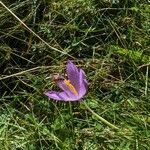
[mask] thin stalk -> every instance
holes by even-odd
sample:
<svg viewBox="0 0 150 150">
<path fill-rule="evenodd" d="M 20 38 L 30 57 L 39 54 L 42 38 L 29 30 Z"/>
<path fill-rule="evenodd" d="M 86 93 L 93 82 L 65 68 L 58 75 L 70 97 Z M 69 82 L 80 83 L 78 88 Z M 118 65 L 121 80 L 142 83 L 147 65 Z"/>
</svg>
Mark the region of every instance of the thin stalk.
<svg viewBox="0 0 150 150">
<path fill-rule="evenodd" d="M 85 101 L 84 103 L 85 105 L 88 110 L 96 117 L 102 122 L 108 126 L 117 130 L 119 130 L 119 128 L 109 122 L 100 116 L 91 109 L 86 103 Z"/>
<path fill-rule="evenodd" d="M 148 78 L 149 66 L 147 66 L 146 73 L 145 86 L 145 94 L 147 97 L 148 87 Z"/>
<path fill-rule="evenodd" d="M 53 47 L 50 45 L 37 34 L 32 30 L 18 17 L 5 5 L 1 0 L 0 3 L 8 12 L 9 12 L 22 24 L 25 28 L 40 40 L 51 49 L 61 53 L 65 55 L 67 55 L 71 57 L 72 58 L 74 57 L 68 54 L 66 53 L 68 52 L 65 52 L 54 47 Z"/>
</svg>

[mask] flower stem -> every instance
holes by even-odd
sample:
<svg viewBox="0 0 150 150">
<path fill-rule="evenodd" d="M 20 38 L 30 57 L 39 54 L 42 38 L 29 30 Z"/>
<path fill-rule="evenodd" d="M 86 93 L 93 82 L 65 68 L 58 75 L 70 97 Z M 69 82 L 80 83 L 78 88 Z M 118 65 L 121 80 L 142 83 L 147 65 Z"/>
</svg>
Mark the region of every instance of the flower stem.
<svg viewBox="0 0 150 150">
<path fill-rule="evenodd" d="M 100 116 L 96 113 L 84 102 L 84 104 L 89 111 L 96 117 L 105 124 L 112 128 L 119 130 L 119 128 L 109 122 Z"/>
</svg>

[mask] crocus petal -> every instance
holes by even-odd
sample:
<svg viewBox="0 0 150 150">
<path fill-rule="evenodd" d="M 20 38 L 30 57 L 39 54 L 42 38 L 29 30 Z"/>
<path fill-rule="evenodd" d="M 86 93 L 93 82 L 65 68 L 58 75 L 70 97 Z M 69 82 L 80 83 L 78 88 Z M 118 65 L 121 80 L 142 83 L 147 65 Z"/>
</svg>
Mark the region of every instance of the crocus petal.
<svg viewBox="0 0 150 150">
<path fill-rule="evenodd" d="M 76 89 L 77 91 L 80 87 L 78 86 L 80 86 L 79 81 L 79 71 L 77 67 L 75 66 L 77 65 L 75 65 L 69 60 L 67 64 L 67 66 L 66 70 L 68 78 L 72 83 Z"/>
<path fill-rule="evenodd" d="M 57 84 L 60 88 L 61 89 L 65 92 L 68 96 L 69 97 L 72 99 L 76 98 L 76 95 L 70 91 L 69 87 L 65 84 L 64 83 L 63 79 L 62 81 L 57 81 Z"/>
<path fill-rule="evenodd" d="M 63 91 L 63 92 L 49 91 L 44 93 L 44 94 L 50 98 L 58 101 L 77 101 L 82 100 L 77 97 L 69 97 L 67 93 Z"/>
<path fill-rule="evenodd" d="M 87 91 L 88 85 L 85 75 L 84 71 L 82 69 L 78 69 L 71 61 L 68 61 L 67 66 L 67 67 L 66 71 L 68 76 L 68 80 L 66 79 L 60 80 L 56 80 L 57 85 L 59 86 L 62 91 L 62 92 L 49 91 L 44 94 L 48 96 L 48 97 L 56 100 L 65 101 L 80 101 L 84 95 L 85 95 Z"/>
<path fill-rule="evenodd" d="M 66 70 L 68 77 L 68 78 L 72 83 L 75 87 L 79 94 L 77 99 L 81 99 L 86 93 L 87 91 L 88 85 L 87 81 L 85 77 L 85 73 L 82 69 L 78 69 L 71 61 L 68 61 L 67 66 L 67 70 Z"/>
<path fill-rule="evenodd" d="M 83 70 L 81 68 L 79 71 L 79 82 L 80 86 L 79 91 L 79 97 L 82 97 L 86 94 L 88 85 L 87 80 L 85 78 L 85 74 Z"/>
<path fill-rule="evenodd" d="M 68 101 L 70 99 L 68 95 L 64 92 L 63 92 L 50 91 L 43 93 L 50 98 L 56 100 Z"/>
</svg>

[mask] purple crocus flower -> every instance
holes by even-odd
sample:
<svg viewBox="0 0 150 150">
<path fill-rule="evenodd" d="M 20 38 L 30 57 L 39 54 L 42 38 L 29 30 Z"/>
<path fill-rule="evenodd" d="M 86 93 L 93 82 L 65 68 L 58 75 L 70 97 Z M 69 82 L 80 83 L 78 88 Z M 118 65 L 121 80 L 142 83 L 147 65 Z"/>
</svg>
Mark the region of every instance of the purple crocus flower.
<svg viewBox="0 0 150 150">
<path fill-rule="evenodd" d="M 50 98 L 55 99 L 53 100 L 66 101 L 77 101 L 81 100 L 82 97 L 86 94 L 88 86 L 87 80 L 86 80 L 84 71 L 82 69 L 78 69 L 70 60 L 67 63 L 66 71 L 68 78 L 69 79 L 61 78 L 56 80 L 56 84 L 59 86 L 62 91 L 60 92 L 52 91 L 48 91 L 44 93 L 44 94 Z"/>
</svg>

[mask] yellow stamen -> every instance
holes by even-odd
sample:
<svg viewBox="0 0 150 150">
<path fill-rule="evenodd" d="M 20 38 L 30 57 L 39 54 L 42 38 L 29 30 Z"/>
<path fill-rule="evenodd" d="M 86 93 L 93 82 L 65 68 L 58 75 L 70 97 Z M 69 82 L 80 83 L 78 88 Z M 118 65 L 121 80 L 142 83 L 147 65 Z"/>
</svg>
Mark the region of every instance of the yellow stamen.
<svg viewBox="0 0 150 150">
<path fill-rule="evenodd" d="M 73 94 L 78 95 L 78 93 L 74 86 L 72 84 L 70 80 L 66 80 L 65 78 L 64 83 L 70 90 Z"/>
</svg>

